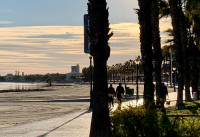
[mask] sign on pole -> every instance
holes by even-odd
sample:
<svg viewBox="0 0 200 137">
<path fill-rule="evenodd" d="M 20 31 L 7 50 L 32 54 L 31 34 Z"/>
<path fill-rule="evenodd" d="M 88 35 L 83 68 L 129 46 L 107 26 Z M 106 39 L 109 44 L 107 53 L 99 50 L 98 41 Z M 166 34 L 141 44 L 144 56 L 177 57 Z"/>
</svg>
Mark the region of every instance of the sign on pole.
<svg viewBox="0 0 200 137">
<path fill-rule="evenodd" d="M 89 22 L 89 18 L 88 14 L 85 14 L 84 17 L 84 53 L 90 53 L 90 52 L 89 43 L 90 45 L 88 36 Z"/>
</svg>

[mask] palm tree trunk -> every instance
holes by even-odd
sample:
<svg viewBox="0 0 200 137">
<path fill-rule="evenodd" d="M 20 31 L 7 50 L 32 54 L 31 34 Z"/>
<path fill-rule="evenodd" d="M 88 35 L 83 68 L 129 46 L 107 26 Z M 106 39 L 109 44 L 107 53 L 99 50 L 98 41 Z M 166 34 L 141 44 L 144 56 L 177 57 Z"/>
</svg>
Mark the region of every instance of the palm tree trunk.
<svg viewBox="0 0 200 137">
<path fill-rule="evenodd" d="M 199 99 L 199 93 L 198 89 L 199 79 L 199 68 L 197 67 L 198 65 L 197 59 L 198 61 L 197 57 L 197 55 L 193 61 L 192 77 L 191 82 L 192 80 L 191 84 L 192 82 L 192 91 L 197 93 L 197 99 Z"/>
<path fill-rule="evenodd" d="M 190 101 L 191 100 L 190 89 L 190 78 L 189 67 L 189 63 L 187 51 L 188 40 L 187 35 L 186 23 L 185 16 L 182 10 L 182 7 L 179 7 L 179 12 L 180 22 L 181 34 L 182 50 L 183 54 L 184 70 L 184 75 L 185 91 L 185 99 L 186 101 Z"/>
<path fill-rule="evenodd" d="M 199 79 L 199 60 L 198 62 L 199 58 L 199 51 L 197 47 L 194 43 L 194 41 L 191 37 L 189 49 L 191 50 L 189 50 L 190 54 L 190 61 L 189 65 L 190 63 L 191 73 L 191 79 L 192 93 L 196 92 L 197 93 L 197 97 L 199 100 L 199 93 L 198 89 Z"/>
<path fill-rule="evenodd" d="M 161 71 L 162 57 L 161 45 L 160 38 L 159 21 L 159 15 L 158 0 L 153 0 L 152 3 L 152 22 L 153 38 L 153 42 L 152 42 L 154 50 L 155 68 L 155 73 L 156 89 L 156 95 L 157 103 L 156 103 L 158 106 L 158 101 L 159 101 L 161 97 L 162 87 Z"/>
<path fill-rule="evenodd" d="M 152 69 L 153 71 L 152 58 L 153 54 L 152 53 L 152 32 L 151 13 L 152 6 L 151 8 L 152 2 L 152 0 L 138 0 L 139 5 L 140 9 L 138 10 L 138 14 L 140 29 L 140 37 L 141 47 L 142 63 L 144 70 L 144 104 L 146 108 L 150 107 L 151 108 L 153 104 L 154 99 L 153 82 Z"/>
<path fill-rule="evenodd" d="M 195 88 L 197 92 L 197 97 L 198 101 L 200 98 L 200 94 L 199 87 L 200 84 L 199 81 L 200 83 L 199 79 L 200 65 L 200 50 L 198 50 L 197 53 L 197 57 L 198 57 L 196 61 L 197 61 L 196 64 L 197 62 L 196 70 L 197 74 L 195 78 L 197 79 L 195 81 L 197 82 L 195 86 Z"/>
<path fill-rule="evenodd" d="M 170 8 L 170 12 L 172 20 L 173 31 L 174 37 L 175 54 L 176 56 L 176 64 L 178 72 L 178 90 L 177 101 L 177 105 L 182 104 L 183 102 L 183 93 L 184 77 L 184 72 L 183 67 L 184 69 L 183 55 L 182 51 L 181 36 L 180 31 L 181 31 L 180 27 L 180 23 L 178 6 L 179 0 L 169 0 Z"/>
<path fill-rule="evenodd" d="M 90 18 L 89 27 L 89 38 L 91 43 L 90 46 L 90 53 L 93 57 L 94 61 L 94 73 L 93 80 L 94 78 L 93 85 L 93 109 L 91 125 L 90 133 L 90 137 L 110 137 L 111 135 L 111 126 L 108 107 L 108 97 L 107 88 L 108 90 L 107 81 L 107 61 L 110 55 L 110 47 L 108 46 L 108 42 L 109 38 L 113 35 L 113 33 L 109 34 L 110 28 L 109 30 L 109 26 L 107 4 L 106 0 L 89 0 L 88 7 L 88 13 Z"/>
<path fill-rule="evenodd" d="M 94 89 L 93 87 L 94 93 L 93 110 L 91 128 L 90 133 L 90 137 L 110 137 L 111 133 L 110 125 L 111 126 L 110 122 L 108 106 L 107 99 L 108 94 L 107 93 L 107 86 L 106 71 L 107 73 L 106 65 L 106 61 L 102 61 L 95 58 L 94 59 Z"/>
</svg>

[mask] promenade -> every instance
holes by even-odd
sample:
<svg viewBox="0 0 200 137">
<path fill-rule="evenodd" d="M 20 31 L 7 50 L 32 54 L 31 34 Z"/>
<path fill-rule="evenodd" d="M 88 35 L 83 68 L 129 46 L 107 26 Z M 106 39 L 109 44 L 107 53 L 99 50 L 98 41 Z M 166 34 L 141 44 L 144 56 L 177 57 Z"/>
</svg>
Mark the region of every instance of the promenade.
<svg viewBox="0 0 200 137">
<path fill-rule="evenodd" d="M 87 111 L 73 113 L 64 115 L 59 117 L 46 120 L 39 121 L 28 124 L 3 128 L 0 129 L 0 137 L 87 137 L 89 136 L 91 117 L 91 111 L 85 110 Z"/>
<path fill-rule="evenodd" d="M 9 127 L 1 128 L 0 129 L 0 137 L 87 137 L 89 136 L 92 113 L 92 112 L 86 109 L 81 111 L 68 114 L 60 116 L 55 118 L 51 118 L 46 120 L 37 121 L 32 123 L 17 125 Z M 173 89 L 169 89 L 169 98 L 166 99 L 172 100 L 176 100 L 177 94 L 177 92 L 170 91 Z M 129 101 L 121 103 L 124 107 L 131 104 L 136 105 L 133 103 L 137 102 L 135 100 L 131 100 Z M 171 103 L 170 106 L 175 105 L 175 103 Z M 116 109 L 117 105 L 115 102 L 115 107 Z M 142 101 L 137 101 L 140 102 Z"/>
</svg>

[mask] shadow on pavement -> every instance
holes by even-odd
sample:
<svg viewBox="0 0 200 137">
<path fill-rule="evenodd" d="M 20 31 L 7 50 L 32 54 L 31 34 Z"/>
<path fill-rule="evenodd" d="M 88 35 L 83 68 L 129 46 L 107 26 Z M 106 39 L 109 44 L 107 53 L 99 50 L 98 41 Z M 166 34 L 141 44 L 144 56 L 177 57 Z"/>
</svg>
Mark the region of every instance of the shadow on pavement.
<svg viewBox="0 0 200 137">
<path fill-rule="evenodd" d="M 60 128 L 65 125 L 78 118 L 85 114 L 90 113 L 93 111 L 89 109 L 89 110 L 86 111 L 77 116 L 70 120 L 57 127 L 42 135 L 38 136 L 39 137 L 44 137 L 51 133 L 52 132 Z"/>
<path fill-rule="evenodd" d="M 64 100 L 60 99 L 58 100 L 29 100 L 31 101 L 27 100 L 22 100 L 12 101 L 15 102 L 32 102 L 30 103 L 37 102 L 46 103 L 50 103 L 53 102 L 51 103 L 56 102 L 54 103 L 59 102 L 90 102 L 90 99 L 62 99 Z M 0 101 L 0 102 L 4 102 L 5 101 Z"/>
</svg>

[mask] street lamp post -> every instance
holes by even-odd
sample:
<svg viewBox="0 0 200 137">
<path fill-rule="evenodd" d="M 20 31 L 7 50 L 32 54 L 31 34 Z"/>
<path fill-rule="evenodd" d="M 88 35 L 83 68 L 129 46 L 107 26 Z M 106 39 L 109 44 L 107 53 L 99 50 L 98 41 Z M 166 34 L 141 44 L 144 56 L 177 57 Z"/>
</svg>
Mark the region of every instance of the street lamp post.
<svg viewBox="0 0 200 137">
<path fill-rule="evenodd" d="M 169 51 L 170 55 L 170 87 L 172 87 L 172 51 L 170 47 Z"/>
<path fill-rule="evenodd" d="M 89 56 L 90 62 L 90 109 L 93 108 L 93 90 L 92 83 L 93 79 L 92 70 L 92 56 Z"/>
<path fill-rule="evenodd" d="M 174 68 L 172 68 L 174 73 L 173 78 L 173 80 L 174 92 L 176 92 L 176 86 L 175 88 L 176 82 L 176 68 L 172 67 Z"/>
<path fill-rule="evenodd" d="M 139 96 L 139 94 L 138 91 L 139 93 L 138 88 L 139 90 L 138 85 L 138 70 L 139 60 L 135 60 L 136 66 L 136 95 L 137 93 L 136 97 L 136 101 L 138 102 Z M 136 102 L 136 106 L 137 104 Z"/>
</svg>

